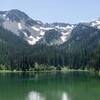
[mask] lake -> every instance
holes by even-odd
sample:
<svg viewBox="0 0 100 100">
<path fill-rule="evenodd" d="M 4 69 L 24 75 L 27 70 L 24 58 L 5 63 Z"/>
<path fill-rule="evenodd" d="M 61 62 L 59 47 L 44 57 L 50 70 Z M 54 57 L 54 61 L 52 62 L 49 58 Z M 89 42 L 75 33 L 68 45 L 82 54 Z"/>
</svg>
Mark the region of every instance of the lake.
<svg viewBox="0 0 100 100">
<path fill-rule="evenodd" d="M 92 73 L 86 72 L 68 72 L 64 73 L 60 72 L 54 72 L 50 73 L 0 73 L 0 100 L 100 100 L 100 77 Z"/>
</svg>

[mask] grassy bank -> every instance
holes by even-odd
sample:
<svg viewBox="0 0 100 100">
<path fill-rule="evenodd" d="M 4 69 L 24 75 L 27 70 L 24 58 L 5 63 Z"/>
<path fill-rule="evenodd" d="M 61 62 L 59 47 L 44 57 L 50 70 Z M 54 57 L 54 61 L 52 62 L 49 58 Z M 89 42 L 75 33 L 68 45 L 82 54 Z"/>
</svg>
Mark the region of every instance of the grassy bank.
<svg viewBox="0 0 100 100">
<path fill-rule="evenodd" d="M 95 72 L 100 73 L 100 71 L 96 71 L 92 68 L 94 67 L 92 67 L 88 69 L 83 69 L 85 70 L 81 69 L 72 69 L 68 66 L 62 66 L 64 67 L 60 66 L 56 67 L 54 66 L 50 66 L 48 65 L 49 66 L 45 65 L 40 64 L 42 65 L 36 64 L 35 65 L 33 68 L 31 67 L 27 69 L 7 69 L 6 65 L 5 67 L 4 65 L 0 66 L 0 73 L 16 73 L 29 72 L 62 72 L 75 71 L 82 71 Z"/>
<path fill-rule="evenodd" d="M 0 70 L 0 73 L 16 73 L 29 72 L 67 72 L 71 71 L 69 72 L 74 71 L 88 71 L 90 70 L 86 70 L 76 69 L 78 70 L 74 69 L 69 69 L 66 67 L 64 67 L 60 69 L 56 69 L 56 68 L 49 70 L 51 69 L 47 70 L 46 69 L 44 70 L 38 70 L 40 69 L 36 70 L 37 69 L 32 70 L 28 70 L 24 71 L 20 70 Z"/>
</svg>

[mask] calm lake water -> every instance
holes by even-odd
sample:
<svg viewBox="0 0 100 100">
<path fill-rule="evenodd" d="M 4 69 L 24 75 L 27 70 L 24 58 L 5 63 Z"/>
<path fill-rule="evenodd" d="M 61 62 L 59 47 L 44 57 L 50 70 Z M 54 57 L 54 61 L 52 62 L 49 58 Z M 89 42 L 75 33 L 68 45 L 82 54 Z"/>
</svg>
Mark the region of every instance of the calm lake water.
<svg viewBox="0 0 100 100">
<path fill-rule="evenodd" d="M 92 74 L 88 72 L 72 72 L 62 73 L 58 72 L 60 73 L 15 73 L 17 74 L 13 73 L 1 73 L 0 76 L 0 100 L 100 100 L 100 80 L 99 76 Z"/>
</svg>

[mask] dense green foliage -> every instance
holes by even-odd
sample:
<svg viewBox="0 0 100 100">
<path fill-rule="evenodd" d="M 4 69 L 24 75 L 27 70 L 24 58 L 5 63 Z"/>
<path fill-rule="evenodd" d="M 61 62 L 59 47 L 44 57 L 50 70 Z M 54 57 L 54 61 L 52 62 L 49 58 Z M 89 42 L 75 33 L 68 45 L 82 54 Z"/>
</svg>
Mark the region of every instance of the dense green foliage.
<svg viewBox="0 0 100 100">
<path fill-rule="evenodd" d="M 96 29 L 94 29 L 90 27 L 88 28 L 84 26 L 80 25 L 73 30 L 71 38 L 63 45 L 59 47 L 57 46 L 38 45 L 33 46 L 29 46 L 24 40 L 20 38 L 8 31 L 0 27 L 0 70 L 24 70 L 22 71 L 31 70 L 47 70 L 45 69 L 49 70 L 54 69 L 53 65 L 54 66 L 59 70 L 63 67 L 65 66 L 72 69 L 92 69 L 98 71 L 99 71 L 100 67 L 100 31 Z M 53 67 L 50 67 L 51 66 Z"/>
</svg>

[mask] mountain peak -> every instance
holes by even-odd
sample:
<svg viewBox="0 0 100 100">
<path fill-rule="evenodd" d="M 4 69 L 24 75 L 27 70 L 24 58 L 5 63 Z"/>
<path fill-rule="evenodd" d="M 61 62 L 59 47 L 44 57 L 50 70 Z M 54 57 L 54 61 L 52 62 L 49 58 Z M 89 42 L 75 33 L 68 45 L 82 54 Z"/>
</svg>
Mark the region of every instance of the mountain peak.
<svg viewBox="0 0 100 100">
<path fill-rule="evenodd" d="M 23 12 L 17 9 L 13 9 L 6 12 L 7 17 L 13 21 L 17 21 L 29 19 L 29 17 Z"/>
<path fill-rule="evenodd" d="M 25 20 L 30 18 L 23 12 L 17 9 L 11 9 L 13 10 L 5 11 L 0 11 L 0 15 L 1 15 L 5 18 L 7 18 L 12 21 L 16 21 L 19 22 L 21 20 Z"/>
<path fill-rule="evenodd" d="M 13 9 L 9 10 L 9 12 L 23 12 L 20 10 L 16 9 Z"/>
</svg>

